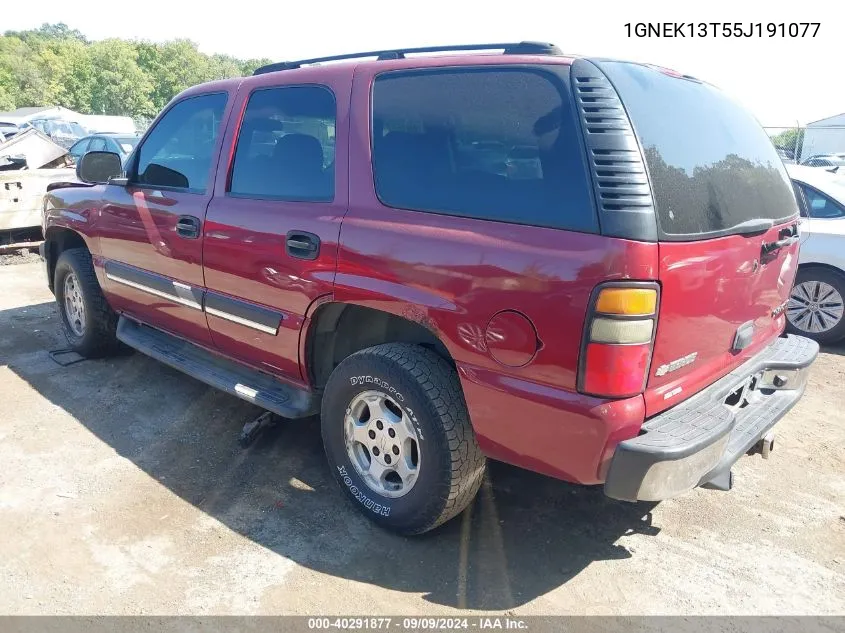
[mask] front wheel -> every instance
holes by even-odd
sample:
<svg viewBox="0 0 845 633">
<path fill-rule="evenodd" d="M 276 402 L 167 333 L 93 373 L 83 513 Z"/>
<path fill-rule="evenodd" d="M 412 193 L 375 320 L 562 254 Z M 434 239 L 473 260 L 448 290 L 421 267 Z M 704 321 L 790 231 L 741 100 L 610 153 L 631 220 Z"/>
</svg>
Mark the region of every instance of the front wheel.
<svg viewBox="0 0 845 633">
<path fill-rule="evenodd" d="M 84 247 L 65 250 L 59 257 L 55 267 L 53 287 L 59 313 L 61 328 L 71 349 L 84 357 L 93 358 L 107 355 L 117 350 L 119 346 L 116 335 L 117 316 L 108 304 L 96 278 L 90 253 Z"/>
<path fill-rule="evenodd" d="M 476 442 L 456 371 L 450 364 L 430 350 L 412 344 L 390 343 L 369 348 L 349 356 L 333 371 L 325 390 L 322 406 L 322 434 L 330 469 L 344 492 L 367 517 L 384 527 L 403 534 L 418 534 L 432 529 L 457 515 L 472 501 L 482 481 L 486 462 Z"/>
<path fill-rule="evenodd" d="M 818 267 L 810 267 L 798 270 L 786 311 L 789 331 L 811 338 L 823 344 L 831 344 L 845 338 L 845 273 Z"/>
</svg>

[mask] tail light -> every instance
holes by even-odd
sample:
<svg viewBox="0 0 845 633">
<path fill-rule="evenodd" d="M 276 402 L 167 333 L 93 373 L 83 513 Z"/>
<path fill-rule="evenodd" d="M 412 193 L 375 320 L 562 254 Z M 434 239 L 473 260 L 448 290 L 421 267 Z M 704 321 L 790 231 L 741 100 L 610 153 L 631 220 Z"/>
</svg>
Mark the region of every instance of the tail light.
<svg viewBox="0 0 845 633">
<path fill-rule="evenodd" d="M 646 385 L 656 329 L 659 295 L 659 286 L 650 282 L 621 282 L 599 286 L 593 293 L 584 330 L 578 378 L 578 388 L 580 392 L 603 397 L 626 397 L 641 393 Z"/>
</svg>

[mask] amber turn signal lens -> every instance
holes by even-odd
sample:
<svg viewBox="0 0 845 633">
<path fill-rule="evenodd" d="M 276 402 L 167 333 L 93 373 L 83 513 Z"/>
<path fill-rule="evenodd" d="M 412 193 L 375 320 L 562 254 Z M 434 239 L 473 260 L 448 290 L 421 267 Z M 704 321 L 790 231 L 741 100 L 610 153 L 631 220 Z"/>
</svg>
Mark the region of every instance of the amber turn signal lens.
<svg viewBox="0 0 845 633">
<path fill-rule="evenodd" d="M 597 300 L 595 310 L 600 313 L 616 315 L 650 315 L 655 313 L 656 309 L 657 293 L 655 289 L 647 288 L 606 288 L 601 290 Z"/>
</svg>

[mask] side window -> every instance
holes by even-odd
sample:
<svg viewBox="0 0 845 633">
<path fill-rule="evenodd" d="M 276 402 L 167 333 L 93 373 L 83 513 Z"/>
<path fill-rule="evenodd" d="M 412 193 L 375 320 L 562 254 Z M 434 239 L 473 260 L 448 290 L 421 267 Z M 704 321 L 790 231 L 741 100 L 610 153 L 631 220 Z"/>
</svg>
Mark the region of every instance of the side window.
<svg viewBox="0 0 845 633">
<path fill-rule="evenodd" d="M 107 148 L 106 143 L 104 139 L 100 137 L 96 137 L 91 140 L 87 151 L 105 151 L 111 148 Z"/>
<path fill-rule="evenodd" d="M 336 106 L 334 95 L 328 88 L 316 86 L 288 86 L 257 90 L 250 96 L 241 126 L 231 173 L 230 195 L 250 198 L 301 201 L 331 201 L 334 197 Z"/>
<path fill-rule="evenodd" d="M 91 140 L 86 138 L 79 141 L 70 148 L 69 153 L 77 159 L 81 157 L 87 150 Z"/>
<path fill-rule="evenodd" d="M 809 217 L 813 218 L 824 219 L 838 218 L 845 217 L 845 209 L 831 198 L 808 186 L 802 186 L 807 202 Z"/>
<path fill-rule="evenodd" d="M 373 167 L 377 195 L 384 204 L 393 207 L 469 217 L 593 232 L 598 229 L 569 92 L 568 66 L 545 67 L 485 67 L 387 72 L 376 77 L 372 96 Z"/>
<path fill-rule="evenodd" d="M 158 187 L 187 189 L 192 192 L 203 193 L 206 189 L 216 141 L 219 133 L 227 99 L 226 93 L 216 93 L 184 99 L 172 107 L 159 121 L 141 146 L 131 180 L 135 184 Z"/>
</svg>

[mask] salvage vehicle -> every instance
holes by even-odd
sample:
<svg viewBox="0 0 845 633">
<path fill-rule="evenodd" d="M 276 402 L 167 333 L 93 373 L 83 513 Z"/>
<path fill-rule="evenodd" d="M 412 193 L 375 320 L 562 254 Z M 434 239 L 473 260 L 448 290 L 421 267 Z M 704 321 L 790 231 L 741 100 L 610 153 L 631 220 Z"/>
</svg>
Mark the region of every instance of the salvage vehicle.
<svg viewBox="0 0 845 633">
<path fill-rule="evenodd" d="M 787 309 L 787 328 L 791 331 L 811 338 L 823 344 L 835 343 L 845 339 L 845 177 L 811 167 L 791 165 L 786 168 L 793 181 L 801 209 L 801 229 L 802 241 L 797 274 Z"/>
<path fill-rule="evenodd" d="M 41 226 L 43 201 L 48 186 L 52 183 L 76 179 L 66 148 L 58 145 L 38 130 L 30 128 L 13 136 L 0 144 L 0 241 L 16 242 L 15 235 L 38 233 Z"/>
<path fill-rule="evenodd" d="M 13 136 L 21 131 L 17 124 L 8 121 L 4 121 L 0 120 L 0 134 L 7 140 Z"/>
<path fill-rule="evenodd" d="M 46 135 L 57 144 L 68 149 L 78 140 L 87 134 L 86 130 L 78 122 L 55 118 L 48 118 L 44 119 L 33 119 L 29 120 L 23 125 L 23 129 L 37 129 Z"/>
<path fill-rule="evenodd" d="M 50 190 L 45 204 L 43 257 L 70 347 L 87 358 L 111 353 L 121 342 L 215 387 L 290 419 L 319 414 L 329 467 L 343 492 L 370 520 L 405 535 L 425 532 L 461 513 L 479 489 L 488 457 L 579 484 L 603 485 L 607 496 L 628 501 L 666 499 L 702 485 L 729 490 L 733 463 L 752 448 L 771 449 L 771 427 L 800 399 L 819 344 L 805 337 L 784 334 L 785 310 L 797 266 L 799 211 L 787 173 L 766 133 L 748 112 L 706 82 L 665 69 L 640 64 L 566 56 L 550 44 L 524 43 L 382 51 L 267 65 L 250 77 L 211 82 L 188 89 L 173 99 L 146 133 L 124 166 L 116 153 L 87 152 L 76 166 L 82 183 Z M 526 155 L 536 147 L 537 161 L 510 176 L 506 163 L 511 147 Z M 477 148 L 498 148 L 495 160 L 477 160 Z"/>
</svg>

